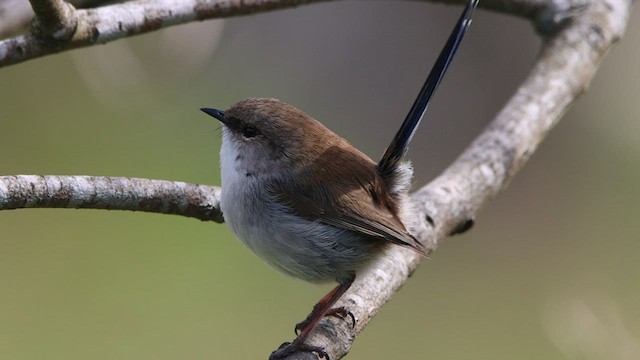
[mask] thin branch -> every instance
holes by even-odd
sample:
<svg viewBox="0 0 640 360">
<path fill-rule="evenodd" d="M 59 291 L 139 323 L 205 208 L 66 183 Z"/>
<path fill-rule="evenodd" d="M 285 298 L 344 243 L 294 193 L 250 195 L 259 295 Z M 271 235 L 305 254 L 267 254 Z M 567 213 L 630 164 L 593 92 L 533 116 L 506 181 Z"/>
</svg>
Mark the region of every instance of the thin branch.
<svg viewBox="0 0 640 360">
<path fill-rule="evenodd" d="M 169 1 L 138 0 L 91 9 L 73 10 L 67 18 L 62 11 L 54 11 L 51 17 L 45 16 L 47 7 L 57 9 L 53 4 L 63 4 L 68 8 L 73 8 L 61 0 L 31 0 L 40 15 L 39 21 L 47 20 L 47 34 L 54 34 L 52 43 L 43 35 L 37 25 L 23 35 L 0 41 L 0 67 L 6 66 L 64 51 L 108 42 L 156 30 L 170 26 L 190 22 L 252 14 L 296 7 L 305 4 L 333 1 L 329 0 L 178 0 Z M 547 16 L 551 14 L 562 14 L 572 8 L 567 1 L 529 0 L 487 0 L 480 3 L 481 7 L 527 18 L 533 20 L 537 28 L 553 30 L 559 21 L 567 16 Z M 56 28 L 68 30 L 74 28 L 72 33 L 56 32 L 55 18 L 63 21 Z M 419 0 L 459 4 L 464 0 Z M 66 20 L 75 20 L 78 24 L 67 22 Z"/>
<path fill-rule="evenodd" d="M 34 15 L 33 9 L 31 8 L 30 3 L 24 0 L 2 0 L 0 3 L 0 39 L 19 34 L 27 30 Z M 86 8 L 98 6 L 112 1 L 106 0 L 69 0 L 68 2 L 76 8 Z"/>
<path fill-rule="evenodd" d="M 412 199 L 418 208 L 416 235 L 431 250 L 461 224 L 473 219 L 482 206 L 503 189 L 526 162 L 547 134 L 559 121 L 572 102 L 587 88 L 604 56 L 625 32 L 632 2 L 625 0 L 594 1 L 561 31 L 547 38 L 537 61 L 528 77 L 496 118 L 456 161 L 440 176 L 414 194 Z M 336 306 L 344 306 L 356 317 L 356 326 L 352 329 L 350 322 L 326 317 L 307 342 L 325 349 L 331 359 L 340 359 L 347 353 L 355 337 L 379 310 L 404 283 L 419 264 L 420 259 L 415 253 L 396 247 L 370 267 L 367 273 L 360 275 L 347 293 Z M 316 359 L 315 355 L 297 353 L 286 359 Z"/>
<path fill-rule="evenodd" d="M 77 25 L 73 34 L 66 42 L 53 44 L 43 42 L 37 29 L 33 29 L 25 34 L 17 37 L 0 41 L 0 67 L 18 63 L 28 60 L 72 49 L 105 43 L 122 38 L 157 30 L 165 27 L 200 20 L 231 17 L 294 7 L 306 3 L 325 1 L 329 0 L 246 0 L 242 1 L 188 0 L 157 1 L 152 0 L 138 0 L 91 9 L 81 10 L 76 10 Z"/>
<path fill-rule="evenodd" d="M 136 178 L 77 176 L 54 176 L 16 175 L 16 176 L 0 176 L 0 209 L 5 210 L 27 208 L 78 208 L 140 211 L 156 213 L 181 215 L 207 221 L 224 222 L 219 205 L 220 191 L 218 187 L 177 182 Z"/>
</svg>

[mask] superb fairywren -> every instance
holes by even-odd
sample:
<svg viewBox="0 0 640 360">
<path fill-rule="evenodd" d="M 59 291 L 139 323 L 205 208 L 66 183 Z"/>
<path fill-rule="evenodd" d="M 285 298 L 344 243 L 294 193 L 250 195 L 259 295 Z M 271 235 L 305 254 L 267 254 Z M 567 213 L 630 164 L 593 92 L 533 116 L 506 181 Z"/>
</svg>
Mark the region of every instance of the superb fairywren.
<svg viewBox="0 0 640 360">
<path fill-rule="evenodd" d="M 240 101 L 224 111 L 208 108 L 201 109 L 223 123 L 221 156 L 222 189 L 221 208 L 226 222 L 242 242 L 273 267 L 289 275 L 312 282 L 337 281 L 339 285 L 318 303 L 306 320 L 295 326 L 301 332 L 296 339 L 273 353 L 269 359 L 279 359 L 297 350 L 315 351 L 326 357 L 323 349 L 305 344 L 305 340 L 323 316 L 333 313 L 345 314 L 345 309 L 330 309 L 350 286 L 361 269 L 372 259 L 380 255 L 389 246 L 404 246 L 426 256 L 426 249 L 408 230 L 406 224 L 412 215 L 408 192 L 413 170 L 410 163 L 401 160 L 431 98 L 453 57 L 471 20 L 471 15 L 479 0 L 470 0 L 455 27 L 404 122 L 380 161 L 376 163 L 345 140 L 299 109 L 274 99 L 251 98 Z"/>
</svg>

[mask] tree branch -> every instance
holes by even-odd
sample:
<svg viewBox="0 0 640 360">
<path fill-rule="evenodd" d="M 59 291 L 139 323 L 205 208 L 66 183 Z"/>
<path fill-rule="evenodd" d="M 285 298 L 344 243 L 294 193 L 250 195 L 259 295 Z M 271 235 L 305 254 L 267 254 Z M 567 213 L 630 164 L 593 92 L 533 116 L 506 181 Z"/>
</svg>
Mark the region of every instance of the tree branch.
<svg viewBox="0 0 640 360">
<path fill-rule="evenodd" d="M 534 20 L 536 27 L 545 35 L 543 47 L 531 73 L 497 117 L 455 162 L 440 176 L 412 196 L 417 208 L 412 228 L 417 236 L 431 250 L 449 234 L 474 218 L 480 208 L 504 188 L 523 165 L 572 103 L 587 87 L 605 54 L 623 34 L 628 20 L 631 2 L 627 0 L 603 0 L 586 2 L 573 2 L 569 0 L 517 0 L 508 2 L 500 0 L 485 0 L 483 6 L 496 10 L 515 14 Z M 154 180 L 114 178 L 14 176 L 0 178 L 0 209 L 13 209 L 23 207 L 76 207 L 138 210 L 185 215 L 205 220 L 222 221 L 218 207 L 219 189 L 212 187 Z M 93 10 L 77 10 L 78 26 L 70 41 L 54 49 L 35 39 L 32 32 L 18 38 L 0 42 L 0 66 L 18 62 L 59 51 L 104 42 L 170 25 L 197 19 L 232 16 L 300 5 L 302 1 L 194 1 L 154 2 L 145 0 L 110 6 Z M 346 307 L 357 319 L 355 328 L 348 322 L 326 317 L 307 342 L 324 348 L 332 359 L 339 359 L 347 353 L 355 337 L 416 269 L 420 260 L 414 253 L 397 247 L 369 267 L 356 281 L 338 305 Z M 288 359 L 304 359 L 317 358 L 313 353 L 296 353 Z"/>
<path fill-rule="evenodd" d="M 168 26 L 209 19 L 230 17 L 293 7 L 306 3 L 318 2 L 327 0 L 246 0 L 242 1 L 188 0 L 157 1 L 152 0 L 138 0 L 86 10 L 75 10 L 77 25 L 73 34 L 66 42 L 53 44 L 44 41 L 38 28 L 33 28 L 25 34 L 17 37 L 0 41 L 0 67 L 18 63 L 28 60 L 72 49 L 105 43 L 122 38 L 157 30 Z"/>
<path fill-rule="evenodd" d="M 26 34 L 0 41 L 0 67 L 6 66 L 64 51 L 108 42 L 160 29 L 166 27 L 198 20 L 225 18 L 296 7 L 305 4 L 324 2 L 333 0 L 176 0 L 169 1 L 138 0 L 91 9 L 76 10 L 70 5 L 62 0 L 30 0 L 38 16 L 38 21 Z M 531 19 L 537 28 L 551 31 L 564 21 L 575 5 L 571 2 L 559 0 L 513 0 L 508 2 L 500 0 L 487 0 L 480 3 L 481 7 Z M 419 0 L 440 2 L 452 4 L 462 4 L 464 0 Z"/>
<path fill-rule="evenodd" d="M 139 211 L 187 216 L 206 221 L 214 221 L 220 223 L 224 221 L 219 207 L 220 191 L 218 187 L 177 182 L 136 178 L 76 176 L 53 176 L 17 175 L 15 176 L 0 176 L 0 209 L 5 210 L 25 208 L 80 208 Z"/>
<path fill-rule="evenodd" d="M 0 3 L 0 39 L 18 34 L 26 30 L 29 26 L 31 21 L 34 17 L 34 12 L 30 5 L 30 3 L 23 0 L 2 0 Z M 67 2 L 76 8 L 86 8 L 98 6 L 102 4 L 110 2 L 109 0 L 70 0 Z"/>
<path fill-rule="evenodd" d="M 74 7 L 63 0 L 30 0 L 31 5 L 36 17 L 34 24 L 33 31 L 41 39 L 54 45 L 58 43 L 67 41 L 74 34 L 77 24 L 77 20 L 76 11 Z"/>
<path fill-rule="evenodd" d="M 480 208 L 504 188 L 530 157 L 547 134 L 559 121 L 570 105 L 588 86 L 604 56 L 625 32 L 632 2 L 625 0 L 604 0 L 592 2 L 559 32 L 546 38 L 540 55 L 530 74 L 496 118 L 448 169 L 429 184 L 413 194 L 412 199 L 417 207 L 417 222 L 416 235 L 431 250 L 461 224 L 475 217 Z M 360 275 L 336 306 L 345 306 L 356 318 L 356 328 L 351 328 L 350 322 L 326 317 L 307 342 L 325 349 L 331 359 L 339 359 L 346 355 L 355 337 L 416 269 L 421 259 L 414 253 L 395 246 L 386 257 L 381 258 L 364 274 Z M 315 354 L 297 353 L 286 359 L 316 359 Z M 570 3 L 557 8 L 568 9 L 573 8 Z"/>
</svg>

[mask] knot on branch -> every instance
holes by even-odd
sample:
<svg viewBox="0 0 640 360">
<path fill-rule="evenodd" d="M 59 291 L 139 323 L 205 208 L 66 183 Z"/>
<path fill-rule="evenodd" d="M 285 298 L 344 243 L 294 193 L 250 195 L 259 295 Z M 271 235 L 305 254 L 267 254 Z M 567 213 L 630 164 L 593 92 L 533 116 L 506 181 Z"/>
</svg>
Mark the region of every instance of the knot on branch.
<svg viewBox="0 0 640 360">
<path fill-rule="evenodd" d="M 577 0 L 573 1 L 565 2 L 552 1 L 546 6 L 541 9 L 533 18 L 533 24 L 536 32 L 541 35 L 551 35 L 558 32 L 570 24 L 575 17 L 585 12 L 589 6 L 589 0 Z"/>
<path fill-rule="evenodd" d="M 67 42 L 72 39 L 78 25 L 78 19 L 75 7 L 63 0 L 31 0 L 32 7 L 36 15 L 31 25 L 33 35 L 46 44 L 51 45 L 55 45 Z"/>
</svg>

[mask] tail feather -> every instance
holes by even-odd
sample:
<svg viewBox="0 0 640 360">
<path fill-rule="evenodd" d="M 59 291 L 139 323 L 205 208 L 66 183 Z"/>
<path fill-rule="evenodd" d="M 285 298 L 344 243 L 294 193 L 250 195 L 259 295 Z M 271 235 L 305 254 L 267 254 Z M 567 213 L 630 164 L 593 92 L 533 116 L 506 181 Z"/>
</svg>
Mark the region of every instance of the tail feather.
<svg viewBox="0 0 640 360">
<path fill-rule="evenodd" d="M 436 90 L 454 56 L 471 21 L 472 14 L 477 5 L 479 0 L 469 0 L 458 21 L 429 74 L 413 105 L 405 119 L 401 127 L 396 134 L 377 166 L 377 171 L 383 178 L 388 179 L 394 177 L 398 163 L 401 159 L 406 151 L 408 145 L 425 113 L 432 96 Z"/>
</svg>

